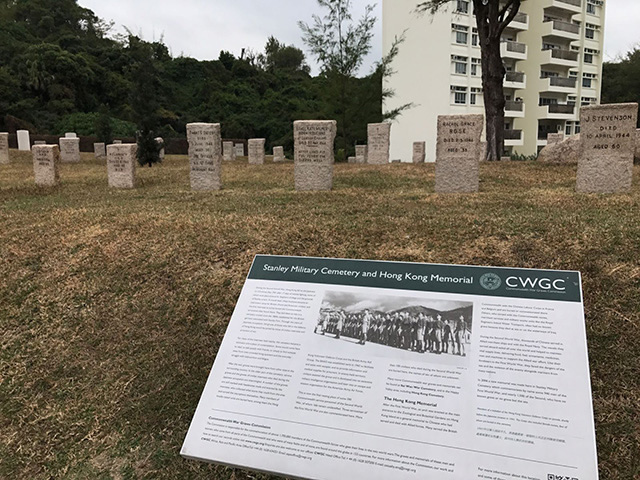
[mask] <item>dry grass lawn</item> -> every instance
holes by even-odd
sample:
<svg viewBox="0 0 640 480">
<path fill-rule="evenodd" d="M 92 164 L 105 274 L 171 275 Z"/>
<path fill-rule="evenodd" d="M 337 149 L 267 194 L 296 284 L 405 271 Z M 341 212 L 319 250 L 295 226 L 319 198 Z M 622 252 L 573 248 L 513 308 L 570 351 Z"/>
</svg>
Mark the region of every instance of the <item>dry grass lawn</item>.
<svg viewBox="0 0 640 480">
<path fill-rule="evenodd" d="M 62 186 L 49 190 L 35 188 L 30 156 L 11 151 L 15 163 L 0 168 L 0 478 L 15 479 L 85 478 L 244 479 L 270 477 L 181 459 L 179 449 L 254 254 L 261 253 L 580 270 L 583 274 L 601 479 L 640 479 L 640 167 L 636 167 L 633 193 L 613 196 L 581 195 L 574 192 L 575 167 L 514 162 L 482 165 L 480 195 L 434 195 L 434 165 L 337 165 L 333 192 L 297 194 L 293 189 L 293 164 L 224 164 L 224 190 L 217 193 L 190 192 L 186 157 L 170 157 L 160 167 L 138 169 L 139 188 L 128 192 L 108 189 L 105 166 L 86 155 L 81 164 L 61 166 Z"/>
</svg>

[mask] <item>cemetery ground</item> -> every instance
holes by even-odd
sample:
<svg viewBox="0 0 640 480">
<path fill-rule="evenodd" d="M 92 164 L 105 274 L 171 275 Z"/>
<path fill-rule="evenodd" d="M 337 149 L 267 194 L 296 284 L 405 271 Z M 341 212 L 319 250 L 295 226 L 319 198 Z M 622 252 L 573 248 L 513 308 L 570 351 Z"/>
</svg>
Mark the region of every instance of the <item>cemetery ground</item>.
<svg viewBox="0 0 640 480">
<path fill-rule="evenodd" d="M 13 163 L 0 169 L 0 478 L 199 479 L 264 479 L 272 477 L 181 459 L 179 450 L 254 254 L 259 253 L 582 270 L 601 479 L 640 479 L 640 293 L 640 166 L 634 167 L 634 191 L 623 195 L 585 195 L 575 193 L 576 166 L 518 162 L 482 164 L 480 194 L 436 195 L 433 164 L 336 165 L 333 192 L 295 193 L 292 163 L 249 165 L 245 161 L 223 164 L 223 191 L 202 193 L 190 191 L 187 158 L 169 156 L 161 166 L 137 169 L 139 188 L 128 191 L 108 189 L 106 166 L 85 153 L 80 164 L 61 164 L 61 186 L 44 190 L 34 186 L 31 156 L 11 150 Z"/>
</svg>

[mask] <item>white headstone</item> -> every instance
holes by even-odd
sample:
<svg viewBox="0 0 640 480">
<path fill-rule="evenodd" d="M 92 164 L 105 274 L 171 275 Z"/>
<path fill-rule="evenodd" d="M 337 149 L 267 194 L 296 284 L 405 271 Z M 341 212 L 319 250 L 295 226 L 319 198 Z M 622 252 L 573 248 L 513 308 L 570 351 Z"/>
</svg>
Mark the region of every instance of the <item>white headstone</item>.
<svg viewBox="0 0 640 480">
<path fill-rule="evenodd" d="M 122 140 L 113 140 L 113 144 L 116 145 L 118 145 L 123 144 Z"/>
<path fill-rule="evenodd" d="M 61 163 L 77 163 L 81 161 L 80 152 L 80 139 L 78 138 L 65 137 L 59 139 L 60 149 Z"/>
<path fill-rule="evenodd" d="M 224 141 L 226 142 L 223 142 L 223 160 L 228 162 L 231 161 L 235 160 L 234 147 L 234 146 L 233 142 L 228 141 Z"/>
<path fill-rule="evenodd" d="M 413 154 L 412 163 L 424 163 L 426 158 L 426 142 L 423 141 L 419 142 L 413 142 Z"/>
<path fill-rule="evenodd" d="M 65 138 L 77 138 L 77 134 L 72 132 L 69 132 L 65 133 Z"/>
<path fill-rule="evenodd" d="M 46 145 L 46 141 L 42 140 L 36 140 L 32 143 L 34 143 L 34 145 Z"/>
<path fill-rule="evenodd" d="M 266 139 L 262 138 L 257 139 L 249 139 L 248 144 L 248 164 L 264 164 L 265 156 L 265 145 Z"/>
<path fill-rule="evenodd" d="M 106 157 L 106 147 L 105 143 L 98 142 L 100 143 L 94 143 L 94 153 L 96 158 L 102 158 Z"/>
<path fill-rule="evenodd" d="M 241 157 L 245 156 L 244 144 L 240 143 L 234 145 L 234 151 L 235 157 Z"/>
<path fill-rule="evenodd" d="M 29 151 L 30 149 L 30 135 L 28 130 L 18 130 L 17 133 L 18 150 L 23 151 Z"/>
<path fill-rule="evenodd" d="M 192 190 L 219 190 L 221 187 L 221 163 L 222 159 L 221 144 L 221 131 L 220 124 L 200 123 L 187 124 L 187 137 L 189 144 L 190 176 Z"/>
<path fill-rule="evenodd" d="M 0 133 L 0 164 L 10 164 L 9 149 L 9 134 L 5 132 Z"/>
<path fill-rule="evenodd" d="M 273 161 L 276 162 L 283 162 L 286 160 L 283 146 L 276 146 L 274 147 L 273 148 Z"/>
<path fill-rule="evenodd" d="M 380 123 L 376 124 L 368 124 L 367 157 L 367 163 L 372 164 L 385 164 L 389 163 L 390 133 L 391 127 L 391 123 Z"/>
<path fill-rule="evenodd" d="M 155 139 L 156 143 L 162 146 L 162 147 L 159 152 L 159 158 L 162 160 L 164 160 L 165 156 L 165 143 L 163 138 L 161 137 L 156 137 Z"/>
<path fill-rule="evenodd" d="M 60 158 L 60 153 L 58 145 L 34 145 L 32 151 L 35 180 L 36 185 L 49 187 L 56 186 L 59 182 L 59 177 L 58 166 Z"/>
<path fill-rule="evenodd" d="M 135 188 L 136 179 L 135 177 L 137 144 L 114 144 L 107 146 L 107 162 L 108 182 L 109 186 L 115 188 L 128 189 Z"/>
<path fill-rule="evenodd" d="M 356 160 L 355 163 L 363 164 L 368 162 L 366 160 L 367 154 L 367 145 L 356 145 L 355 148 L 355 156 Z"/>
<path fill-rule="evenodd" d="M 333 183 L 334 155 L 334 144 L 336 133 L 336 121 L 332 120 L 324 121 L 305 121 L 294 121 L 294 136 L 295 190 L 302 191 L 331 190 Z"/>
</svg>

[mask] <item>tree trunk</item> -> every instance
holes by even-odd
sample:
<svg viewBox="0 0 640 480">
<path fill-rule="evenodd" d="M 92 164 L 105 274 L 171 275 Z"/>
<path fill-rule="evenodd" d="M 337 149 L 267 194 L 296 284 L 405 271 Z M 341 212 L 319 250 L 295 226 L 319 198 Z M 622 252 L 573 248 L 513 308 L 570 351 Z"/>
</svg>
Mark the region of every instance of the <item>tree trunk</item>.
<svg viewBox="0 0 640 480">
<path fill-rule="evenodd" d="M 504 137 L 504 115 L 505 101 L 503 89 L 503 83 L 505 72 L 500 50 L 500 37 L 490 37 L 486 39 L 485 48 L 482 48 L 482 68 L 483 94 L 485 106 L 486 118 L 486 129 L 487 151 L 486 161 L 499 161 L 503 155 Z"/>
</svg>

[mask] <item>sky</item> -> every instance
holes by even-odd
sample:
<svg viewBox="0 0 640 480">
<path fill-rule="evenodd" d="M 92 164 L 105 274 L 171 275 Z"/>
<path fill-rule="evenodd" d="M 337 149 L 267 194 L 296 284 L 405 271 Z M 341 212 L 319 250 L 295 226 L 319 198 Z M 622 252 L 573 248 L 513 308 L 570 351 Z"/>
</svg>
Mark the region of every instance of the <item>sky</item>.
<svg viewBox="0 0 640 480">
<path fill-rule="evenodd" d="M 317 73 L 317 66 L 304 47 L 297 22 L 301 20 L 311 24 L 313 13 L 323 13 L 315 0 L 184 0 L 174 1 L 142 0 L 79 0 L 79 4 L 92 10 L 102 19 L 115 21 L 115 32 L 123 32 L 123 26 L 149 41 L 163 39 L 174 56 L 184 55 L 203 60 L 217 59 L 220 51 L 226 49 L 238 57 L 243 47 L 262 52 L 267 38 L 272 35 L 282 42 L 302 48 L 307 54 L 313 73 Z M 640 0 L 607 0 L 605 35 L 605 60 L 611 60 L 625 53 L 640 42 L 640 31 L 637 27 L 640 16 Z M 352 0 L 354 18 L 360 18 L 367 4 L 377 3 L 374 13 L 378 20 L 373 41 L 373 48 L 360 73 L 368 75 L 374 62 L 382 56 L 381 13 L 382 0 Z"/>
</svg>

